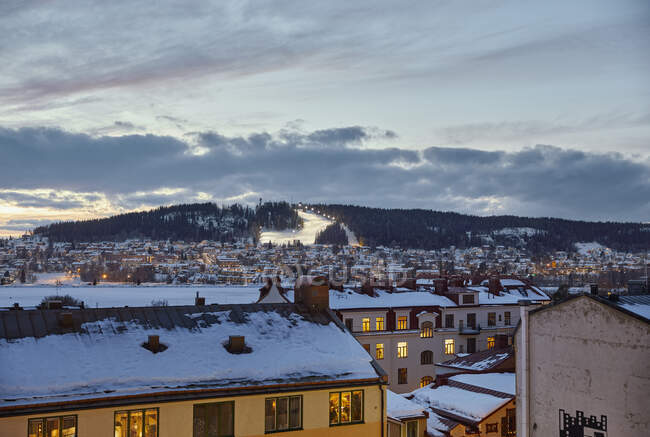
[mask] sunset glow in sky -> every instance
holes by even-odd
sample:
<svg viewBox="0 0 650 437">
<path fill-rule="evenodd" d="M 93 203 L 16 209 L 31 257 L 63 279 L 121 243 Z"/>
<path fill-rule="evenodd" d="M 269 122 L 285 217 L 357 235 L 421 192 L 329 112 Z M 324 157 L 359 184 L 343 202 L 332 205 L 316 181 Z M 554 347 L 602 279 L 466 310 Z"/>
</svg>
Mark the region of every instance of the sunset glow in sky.
<svg viewBox="0 0 650 437">
<path fill-rule="evenodd" d="M 3 62 L 0 80 L 0 235 L 13 235 L 54 220 L 88 218 L 182 202 L 256 203 L 258 199 L 362 204 L 373 206 L 426 208 L 476 214 L 509 214 L 601 220 L 650 221 L 650 3 L 644 0 L 506 1 L 364 1 L 292 2 L 166 1 L 162 2 L 9 0 L 0 3 L 0 52 Z"/>
</svg>

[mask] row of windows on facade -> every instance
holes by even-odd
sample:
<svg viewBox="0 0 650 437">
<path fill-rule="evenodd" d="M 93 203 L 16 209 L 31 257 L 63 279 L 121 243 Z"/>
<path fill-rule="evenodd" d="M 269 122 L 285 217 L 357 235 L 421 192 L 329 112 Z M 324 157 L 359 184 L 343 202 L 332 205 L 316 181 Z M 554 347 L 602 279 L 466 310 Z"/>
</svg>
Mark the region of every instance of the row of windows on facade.
<svg viewBox="0 0 650 437">
<path fill-rule="evenodd" d="M 408 358 L 408 342 L 404 341 L 397 343 L 397 358 Z M 455 354 L 455 339 L 444 339 L 444 354 L 451 355 Z M 421 364 L 433 364 L 433 352 L 429 350 L 421 351 Z M 384 352 L 384 343 L 377 343 L 375 346 L 375 358 L 378 360 L 383 360 L 385 355 Z M 476 338 L 471 338 L 467 340 L 467 351 L 470 353 L 476 352 Z M 496 343 L 495 337 L 487 337 L 487 350 L 494 348 Z M 370 344 L 364 344 L 363 347 L 370 353 Z"/>
<path fill-rule="evenodd" d="M 223 437 L 234 436 L 234 401 L 226 402 L 194 404 L 193 409 L 193 437 Z M 303 395 L 265 398 L 264 424 L 266 433 L 290 430 L 302 429 Z M 159 408 L 118 411 L 114 415 L 114 437 L 158 437 Z M 363 390 L 335 392 L 329 394 L 329 425 L 334 426 L 363 422 Z M 28 419 L 28 437 L 77 437 L 77 415 Z"/>
<path fill-rule="evenodd" d="M 502 315 L 495 312 L 489 312 L 487 325 L 488 327 L 497 326 L 497 315 L 499 323 L 503 320 L 505 326 L 511 326 L 511 312 L 507 311 Z M 420 328 L 420 337 L 425 338 L 429 338 L 433 336 L 433 324 L 430 322 L 423 322 Z M 397 318 L 397 330 L 408 330 L 408 316 L 401 316 Z M 454 314 L 445 314 L 445 328 L 455 328 L 455 323 Z M 476 328 L 476 313 L 467 313 L 467 328 Z M 375 331 L 385 331 L 384 317 L 375 317 Z M 362 332 L 371 332 L 371 318 L 362 318 Z M 352 331 L 352 319 L 346 319 L 345 321 L 348 328 Z M 459 328 L 463 328 L 463 321 L 459 319 Z"/>
</svg>

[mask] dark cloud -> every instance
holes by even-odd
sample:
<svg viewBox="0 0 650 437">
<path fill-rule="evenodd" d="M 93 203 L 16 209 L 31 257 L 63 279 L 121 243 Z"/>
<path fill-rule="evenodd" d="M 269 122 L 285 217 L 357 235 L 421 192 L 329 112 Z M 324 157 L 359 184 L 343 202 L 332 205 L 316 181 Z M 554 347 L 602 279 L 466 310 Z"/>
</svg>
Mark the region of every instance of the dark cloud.
<svg viewBox="0 0 650 437">
<path fill-rule="evenodd" d="M 132 209 L 141 206 L 210 199 L 219 200 L 241 196 L 321 202 L 346 202 L 377 206 L 416 207 L 485 214 L 489 213 L 611 220 L 646 220 L 650 213 L 650 162 L 641 159 L 633 160 L 618 154 L 598 154 L 545 145 L 540 145 L 513 152 L 433 147 L 420 151 L 397 148 L 371 148 L 373 135 L 361 128 L 346 128 L 287 134 L 254 133 L 245 137 L 226 136 L 216 132 L 196 132 L 187 143 L 171 137 L 148 135 L 126 135 L 114 137 L 96 137 L 48 128 L 24 128 L 16 130 L 0 128 L 0 152 L 6 159 L 0 178 L 0 186 L 8 188 L 0 198 L 27 205 L 45 205 L 63 208 L 91 202 L 90 198 L 53 198 L 39 195 L 29 196 L 14 191 L 39 188 L 101 193 L 118 208 Z M 362 138 L 364 147 L 354 146 Z"/>
</svg>

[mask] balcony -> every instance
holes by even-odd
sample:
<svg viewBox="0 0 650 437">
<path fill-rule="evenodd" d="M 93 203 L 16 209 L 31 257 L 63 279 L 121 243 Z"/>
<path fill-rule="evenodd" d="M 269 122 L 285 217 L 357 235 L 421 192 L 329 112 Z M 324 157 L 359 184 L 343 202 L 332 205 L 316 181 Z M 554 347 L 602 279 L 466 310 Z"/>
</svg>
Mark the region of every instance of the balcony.
<svg viewBox="0 0 650 437">
<path fill-rule="evenodd" d="M 459 334 L 462 335 L 476 335 L 480 333 L 481 329 L 480 324 L 478 325 L 474 325 L 474 324 L 466 326 L 460 320 L 459 327 Z"/>
</svg>

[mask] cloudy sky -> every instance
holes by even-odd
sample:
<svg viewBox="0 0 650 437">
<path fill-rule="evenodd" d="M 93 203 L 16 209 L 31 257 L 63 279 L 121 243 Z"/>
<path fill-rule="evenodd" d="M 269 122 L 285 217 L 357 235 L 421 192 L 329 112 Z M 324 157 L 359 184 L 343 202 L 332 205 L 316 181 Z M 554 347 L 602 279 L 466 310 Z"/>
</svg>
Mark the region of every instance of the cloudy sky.
<svg viewBox="0 0 650 437">
<path fill-rule="evenodd" d="M 647 0 L 499 1 L 480 0 L 276 2 L 254 1 L 74 1 L 4 0 L 0 6 L 0 235 L 16 234 L 41 223 L 62 219 L 94 217 L 177 202 L 212 201 L 223 203 L 278 199 L 448 210 L 477 214 L 510 214 L 603 220 L 650 221 L 650 4 Z"/>
</svg>

